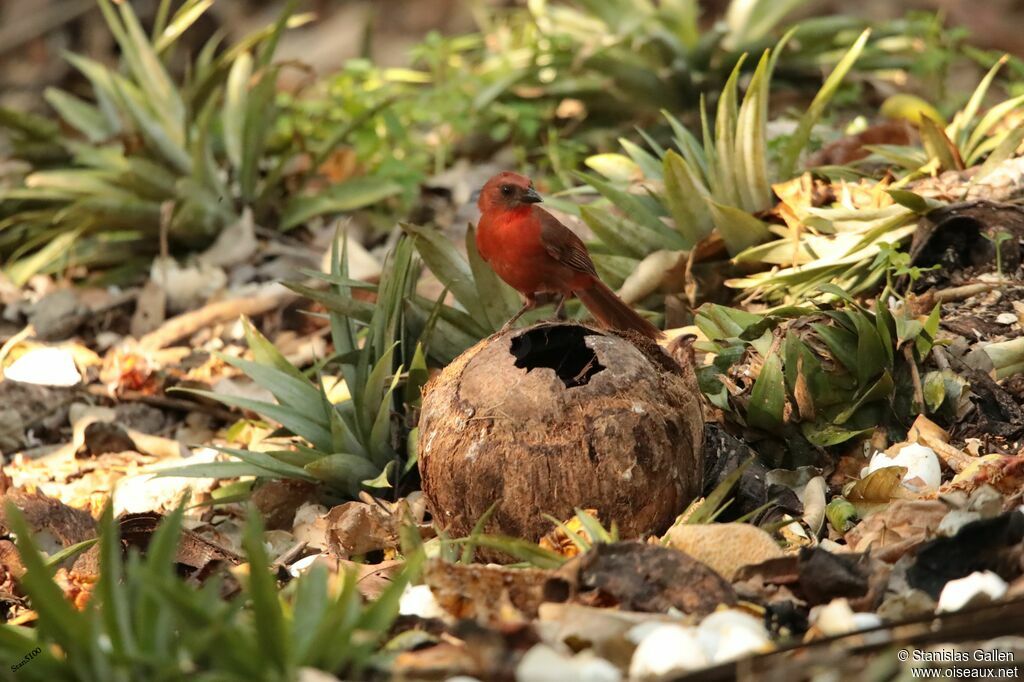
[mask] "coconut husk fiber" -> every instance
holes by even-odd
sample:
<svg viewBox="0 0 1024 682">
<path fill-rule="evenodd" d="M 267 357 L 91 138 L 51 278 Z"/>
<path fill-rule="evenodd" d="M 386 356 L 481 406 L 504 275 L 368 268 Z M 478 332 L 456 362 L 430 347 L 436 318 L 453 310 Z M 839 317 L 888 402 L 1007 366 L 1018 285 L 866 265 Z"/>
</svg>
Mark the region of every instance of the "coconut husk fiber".
<svg viewBox="0 0 1024 682">
<path fill-rule="evenodd" d="M 420 427 L 419 464 L 426 501 L 436 523 L 452 537 L 465 537 L 493 503 L 497 505 L 483 532 L 536 540 L 553 527 L 544 514 L 565 520 L 578 508 L 595 509 L 604 525 L 617 524 L 622 537 L 631 538 L 664 531 L 701 489 L 703 422 L 699 393 L 692 366 L 681 367 L 654 343 L 572 323 L 545 323 L 494 335 L 466 351 L 429 382 L 424 391 Z M 500 559 L 494 552 L 480 551 L 485 558 Z"/>
</svg>

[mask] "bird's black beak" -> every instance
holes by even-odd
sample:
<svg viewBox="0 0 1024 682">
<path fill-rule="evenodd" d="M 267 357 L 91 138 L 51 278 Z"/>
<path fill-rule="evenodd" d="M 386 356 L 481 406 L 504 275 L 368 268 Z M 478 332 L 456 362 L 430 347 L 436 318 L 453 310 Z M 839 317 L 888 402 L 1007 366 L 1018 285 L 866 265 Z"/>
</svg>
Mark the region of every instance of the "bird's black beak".
<svg viewBox="0 0 1024 682">
<path fill-rule="evenodd" d="M 537 193 L 535 189 L 531 185 L 522 195 L 520 200 L 524 203 L 539 203 L 543 201 L 542 197 Z"/>
</svg>

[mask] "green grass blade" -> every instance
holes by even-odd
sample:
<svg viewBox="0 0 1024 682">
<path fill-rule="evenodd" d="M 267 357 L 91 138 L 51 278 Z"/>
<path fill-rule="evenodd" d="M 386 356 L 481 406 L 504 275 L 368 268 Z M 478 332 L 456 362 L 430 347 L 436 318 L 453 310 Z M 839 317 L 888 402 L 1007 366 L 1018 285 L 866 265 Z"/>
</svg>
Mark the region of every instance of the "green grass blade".
<svg viewBox="0 0 1024 682">
<path fill-rule="evenodd" d="M 779 172 L 780 178 L 787 179 L 793 176 L 800 156 L 809 141 L 813 127 L 819 120 L 841 84 L 862 53 L 870 36 L 871 29 L 864 30 L 851 47 L 837 64 L 815 96 L 807 110 L 801 117 L 797 128 L 785 146 L 780 159 Z"/>
<path fill-rule="evenodd" d="M 282 674 L 288 673 L 292 667 L 291 643 L 275 580 L 269 569 L 270 563 L 263 542 L 263 530 L 259 519 L 261 514 L 252 506 L 248 513 L 248 520 L 243 540 L 243 544 L 249 563 L 248 595 L 252 603 L 253 617 L 260 653 L 261 662 L 272 667 Z"/>
</svg>

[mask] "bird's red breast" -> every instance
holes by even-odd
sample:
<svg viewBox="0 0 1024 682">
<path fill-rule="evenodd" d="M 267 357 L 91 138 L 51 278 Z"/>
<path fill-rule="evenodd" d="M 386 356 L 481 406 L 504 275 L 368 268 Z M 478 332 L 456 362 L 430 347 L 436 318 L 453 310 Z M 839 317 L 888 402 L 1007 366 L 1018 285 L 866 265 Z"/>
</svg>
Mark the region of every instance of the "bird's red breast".
<svg viewBox="0 0 1024 682">
<path fill-rule="evenodd" d="M 553 257 L 543 231 L 543 213 L 550 221 L 555 219 L 537 206 L 528 205 L 509 210 L 492 209 L 484 212 L 478 225 L 476 240 L 478 251 L 504 281 L 522 293 L 527 294 L 544 291 L 564 293 L 587 287 L 591 275 L 571 269 Z"/>
</svg>

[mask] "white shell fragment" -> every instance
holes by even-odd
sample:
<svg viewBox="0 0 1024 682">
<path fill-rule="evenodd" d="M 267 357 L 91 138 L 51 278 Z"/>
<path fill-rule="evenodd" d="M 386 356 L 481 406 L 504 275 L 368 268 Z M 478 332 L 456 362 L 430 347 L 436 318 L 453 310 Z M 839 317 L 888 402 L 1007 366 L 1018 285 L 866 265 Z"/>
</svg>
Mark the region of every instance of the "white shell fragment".
<svg viewBox="0 0 1024 682">
<path fill-rule="evenodd" d="M 697 629 L 698 638 L 713 664 L 734 660 L 756 653 L 771 650 L 772 646 L 769 634 L 761 620 L 745 612 L 733 609 L 716 611 L 703 620 Z"/>
<path fill-rule="evenodd" d="M 882 625 L 882 620 L 876 613 L 854 612 L 845 598 L 835 598 L 826 605 L 814 607 L 811 612 L 810 619 L 812 624 L 819 634 L 826 636 L 836 636 L 877 627 Z"/>
<path fill-rule="evenodd" d="M 671 624 L 639 624 L 628 633 L 627 638 L 638 643 L 630 663 L 630 680 L 652 680 L 668 678 L 681 673 L 771 650 L 773 646 L 768 632 L 760 619 L 738 609 L 724 609 L 711 614 L 696 627 Z"/>
<path fill-rule="evenodd" d="M 904 467 L 908 470 L 903 477 L 902 482 L 904 486 L 917 493 L 922 493 L 934 491 L 941 485 L 941 465 L 936 453 L 931 448 L 915 443 L 910 443 L 901 448 L 895 456 L 891 457 L 882 452 L 876 452 L 872 458 L 866 470 L 862 473 L 862 477 L 882 468 L 897 466 Z"/>
<path fill-rule="evenodd" d="M 996 574 L 990 571 L 977 571 L 965 577 L 947 582 L 943 589 L 938 600 L 937 612 L 948 612 L 957 611 L 967 606 L 979 602 L 983 603 L 1000 599 L 1007 592 L 1007 583 Z"/>
<path fill-rule="evenodd" d="M 657 679 L 691 670 L 707 667 L 710 663 L 697 637 L 697 629 L 674 624 L 658 624 L 654 627 L 646 628 L 645 624 L 630 630 L 630 636 L 635 632 L 641 635 L 638 645 L 632 656 L 629 672 L 631 680 Z"/>
<path fill-rule="evenodd" d="M 67 387 L 79 384 L 82 380 L 71 353 L 65 349 L 50 347 L 41 347 L 30 350 L 16 359 L 13 363 L 4 370 L 4 378 L 13 381 L 38 385 Z"/>
<path fill-rule="evenodd" d="M 400 599 L 399 606 L 399 614 L 404 615 L 415 616 L 425 619 L 437 618 L 446 619 L 448 615 L 437 601 L 429 585 L 407 585 Z"/>
<path fill-rule="evenodd" d="M 293 578 L 297 578 L 313 566 L 314 563 L 322 556 L 318 554 L 313 554 L 300 559 L 288 566 L 288 572 Z"/>
<path fill-rule="evenodd" d="M 515 677 L 518 682 L 619 682 L 622 678 L 621 672 L 612 664 L 588 651 L 584 651 L 574 656 L 560 653 L 550 646 L 543 644 L 536 644 L 525 654 L 516 669 Z"/>
</svg>

